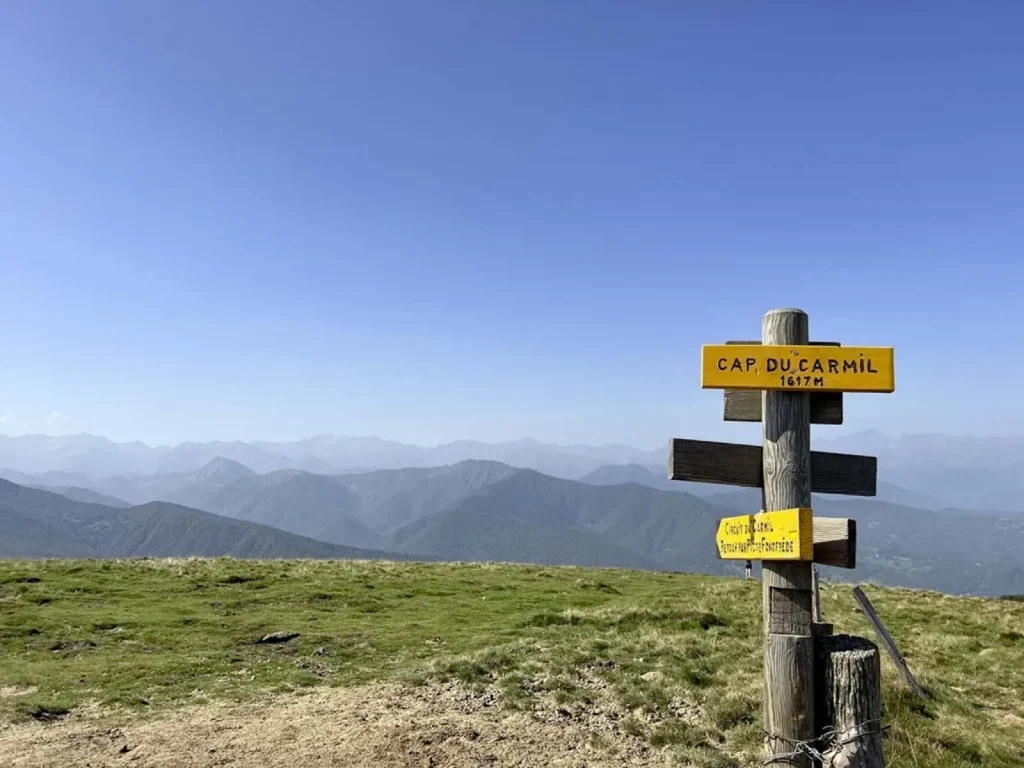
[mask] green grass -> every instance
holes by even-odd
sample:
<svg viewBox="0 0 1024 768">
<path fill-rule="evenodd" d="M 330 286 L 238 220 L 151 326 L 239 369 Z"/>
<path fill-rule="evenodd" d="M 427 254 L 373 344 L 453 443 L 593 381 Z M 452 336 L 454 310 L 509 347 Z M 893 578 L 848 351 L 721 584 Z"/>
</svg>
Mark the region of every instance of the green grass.
<svg viewBox="0 0 1024 768">
<path fill-rule="evenodd" d="M 760 753 L 761 691 L 760 583 L 735 579 L 677 574 L 548 567 L 311 561 L 236 561 L 226 560 L 0 561 L 0 690 L 0 720 L 54 719 L 90 701 L 144 713 L 212 699 L 246 699 L 265 692 L 379 681 L 457 680 L 470 687 L 499 690 L 506 705 L 524 711 L 547 705 L 582 711 L 601 698 L 623 714 L 619 726 L 679 755 L 681 762 L 708 768 L 748 765 Z M 933 593 L 871 587 L 867 591 L 931 700 L 915 700 L 886 656 L 883 662 L 887 762 L 894 767 L 1024 766 L 1024 604 L 1016 601 L 954 598 Z M 874 637 L 847 587 L 823 584 L 823 610 L 839 631 Z M 257 644 L 262 635 L 281 630 L 301 632 L 301 637 L 283 644 Z"/>
</svg>

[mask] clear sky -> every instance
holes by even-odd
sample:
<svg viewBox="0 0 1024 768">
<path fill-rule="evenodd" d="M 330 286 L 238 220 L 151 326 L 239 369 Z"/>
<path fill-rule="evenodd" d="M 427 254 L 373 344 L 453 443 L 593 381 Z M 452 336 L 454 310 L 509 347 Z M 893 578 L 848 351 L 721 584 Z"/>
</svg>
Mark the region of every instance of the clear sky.
<svg viewBox="0 0 1024 768">
<path fill-rule="evenodd" d="M 851 344 L 896 346 L 897 393 L 847 396 L 845 430 L 1024 434 L 1024 257 L 1024 3 L 582 2 L 454 0 L 352 3 L 233 0 L 110 0 L 95 2 L 0 3 L 0 432 L 90 432 L 121 440 L 294 439 L 321 432 L 379 436 L 427 444 L 462 438 L 497 441 L 528 435 L 555 442 L 628 442 L 651 448 L 674 436 L 746 439 L 751 426 L 721 423 L 721 392 L 699 389 L 699 345 L 759 335 L 761 315 L 775 306 L 798 306 L 810 312 L 812 336 Z"/>
</svg>

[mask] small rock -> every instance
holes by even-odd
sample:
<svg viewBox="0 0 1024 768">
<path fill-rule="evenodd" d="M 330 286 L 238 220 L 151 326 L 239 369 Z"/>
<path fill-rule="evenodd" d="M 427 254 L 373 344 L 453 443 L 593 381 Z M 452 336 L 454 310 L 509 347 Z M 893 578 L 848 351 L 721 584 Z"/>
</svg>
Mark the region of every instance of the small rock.
<svg viewBox="0 0 1024 768">
<path fill-rule="evenodd" d="M 327 648 L 323 646 L 318 646 L 320 647 L 315 648 L 313 652 L 313 656 L 324 656 L 328 654 Z"/>
<path fill-rule="evenodd" d="M 256 642 L 259 644 L 273 644 L 287 642 L 300 636 L 300 632 L 280 631 L 266 635 Z"/>
<path fill-rule="evenodd" d="M 131 747 L 127 744 L 125 744 L 120 748 L 119 753 L 122 754 L 127 754 L 131 749 Z"/>
</svg>

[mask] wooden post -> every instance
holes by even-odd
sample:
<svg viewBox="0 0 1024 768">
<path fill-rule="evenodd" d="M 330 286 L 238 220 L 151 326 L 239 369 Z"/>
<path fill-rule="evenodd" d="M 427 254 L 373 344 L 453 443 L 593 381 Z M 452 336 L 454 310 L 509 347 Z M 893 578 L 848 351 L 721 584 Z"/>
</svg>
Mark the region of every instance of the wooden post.
<svg viewBox="0 0 1024 768">
<path fill-rule="evenodd" d="M 819 575 L 817 565 L 814 565 L 812 571 L 812 585 L 813 589 L 812 594 L 814 618 L 814 623 L 822 623 L 822 617 Z"/>
<path fill-rule="evenodd" d="M 864 612 L 873 625 L 878 635 L 883 642 L 893 662 L 902 673 L 909 687 L 920 698 L 930 698 L 917 681 L 888 631 L 885 627 L 870 601 L 859 585 L 853 589 L 853 594 Z"/>
<path fill-rule="evenodd" d="M 823 765 L 835 768 L 884 768 L 882 733 L 882 713 L 880 656 L 878 647 L 868 639 L 845 635 L 819 637 L 816 662 L 818 697 L 819 704 L 817 715 L 822 732 L 821 747 L 824 759 Z"/>
<path fill-rule="evenodd" d="M 772 765 L 812 768 L 811 756 L 798 745 L 815 740 L 814 641 L 812 633 L 812 566 L 810 562 L 789 562 L 765 560 L 762 565 L 765 679 L 764 715 L 767 753 Z M 810 437 L 810 405 L 808 392 L 765 390 L 763 396 L 763 480 L 765 511 L 772 511 L 811 506 Z M 802 310 L 782 309 L 769 312 L 763 319 L 762 340 L 765 345 L 808 345 L 808 317 Z"/>
</svg>

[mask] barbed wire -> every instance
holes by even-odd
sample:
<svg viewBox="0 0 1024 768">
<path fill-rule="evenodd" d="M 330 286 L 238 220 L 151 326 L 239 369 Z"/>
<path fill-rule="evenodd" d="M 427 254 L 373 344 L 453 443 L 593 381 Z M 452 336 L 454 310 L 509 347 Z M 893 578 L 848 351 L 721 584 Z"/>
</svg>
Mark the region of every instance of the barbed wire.
<svg viewBox="0 0 1024 768">
<path fill-rule="evenodd" d="M 761 761 L 763 765 L 789 761 L 805 756 L 817 761 L 827 768 L 831 765 L 831 759 L 826 763 L 825 753 L 835 750 L 866 736 L 881 733 L 888 729 L 886 725 L 875 729 L 867 729 L 868 727 L 883 722 L 879 717 L 858 724 L 850 728 L 844 729 L 844 733 L 854 731 L 854 735 L 843 738 L 833 727 L 826 727 L 819 736 L 806 740 L 795 740 L 762 730 L 761 734 L 764 740 L 770 739 L 784 742 L 792 748 L 792 752 L 766 757 Z"/>
</svg>

